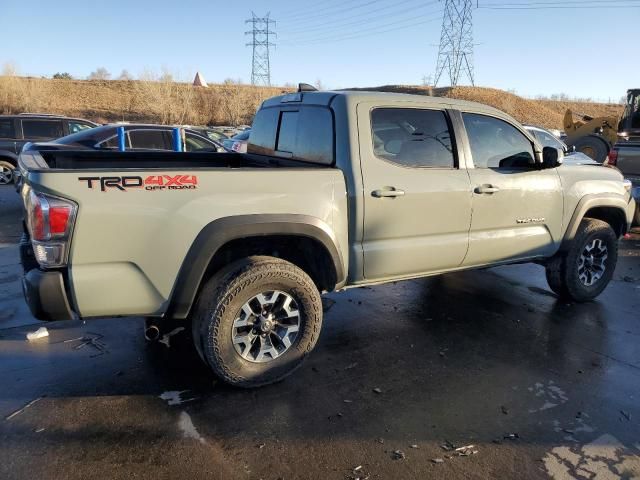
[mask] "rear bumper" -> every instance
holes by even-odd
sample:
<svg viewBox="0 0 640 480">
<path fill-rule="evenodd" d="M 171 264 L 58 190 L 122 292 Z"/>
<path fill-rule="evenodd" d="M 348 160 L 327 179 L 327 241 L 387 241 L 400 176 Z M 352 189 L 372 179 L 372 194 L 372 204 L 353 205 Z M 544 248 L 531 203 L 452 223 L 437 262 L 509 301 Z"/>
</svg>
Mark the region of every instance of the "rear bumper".
<svg viewBox="0 0 640 480">
<path fill-rule="evenodd" d="M 65 289 L 63 275 L 59 272 L 47 272 L 37 269 L 33 269 L 26 273 L 23 279 L 23 292 L 27 303 L 33 316 L 40 320 L 69 320 L 74 318 L 74 314 L 69 303 Z"/>
<path fill-rule="evenodd" d="M 40 320 L 68 320 L 76 317 L 69 303 L 65 287 L 63 274 L 58 271 L 41 271 L 34 257 L 28 234 L 26 228 L 20 243 L 20 255 L 24 273 L 22 285 L 25 299 L 33 316 Z"/>
</svg>

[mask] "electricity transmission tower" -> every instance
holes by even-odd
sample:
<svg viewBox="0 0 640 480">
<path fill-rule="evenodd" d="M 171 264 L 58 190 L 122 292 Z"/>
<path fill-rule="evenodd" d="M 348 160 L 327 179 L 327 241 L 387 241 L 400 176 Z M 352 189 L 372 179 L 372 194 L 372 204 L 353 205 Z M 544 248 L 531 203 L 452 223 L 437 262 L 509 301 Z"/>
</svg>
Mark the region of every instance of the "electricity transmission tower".
<svg viewBox="0 0 640 480">
<path fill-rule="evenodd" d="M 252 18 L 244 22 L 252 24 L 252 30 L 245 32 L 245 35 L 251 35 L 251 42 L 245 45 L 252 47 L 252 66 L 251 81 L 252 85 L 260 85 L 271 86 L 270 63 L 270 47 L 275 45 L 269 41 L 271 36 L 277 36 L 275 32 L 271 31 L 271 25 L 275 25 L 275 21 L 269 18 L 269 13 L 263 17 L 257 17 L 252 11 Z"/>
<path fill-rule="evenodd" d="M 456 86 L 461 79 L 461 75 L 466 75 L 472 86 L 474 83 L 473 50 L 472 0 L 444 0 L 445 4 L 434 85 L 437 86 L 444 72 L 449 75 L 450 86 Z"/>
</svg>

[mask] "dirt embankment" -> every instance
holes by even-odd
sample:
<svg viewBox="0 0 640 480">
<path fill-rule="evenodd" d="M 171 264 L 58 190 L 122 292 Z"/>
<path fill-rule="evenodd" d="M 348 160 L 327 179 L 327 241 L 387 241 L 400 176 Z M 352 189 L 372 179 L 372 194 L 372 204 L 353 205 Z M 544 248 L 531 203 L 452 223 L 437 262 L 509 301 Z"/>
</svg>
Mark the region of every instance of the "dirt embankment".
<svg viewBox="0 0 640 480">
<path fill-rule="evenodd" d="M 623 108 L 620 104 L 612 104 L 587 102 L 543 100 L 527 99 L 506 91 L 491 88 L 477 87 L 456 87 L 436 88 L 415 86 L 392 85 L 388 86 L 378 87 L 373 88 L 380 91 L 439 96 L 482 103 L 499 109 L 509 114 L 522 123 L 547 127 L 562 129 L 564 113 L 568 108 L 577 113 L 589 115 L 593 117 L 604 116 L 612 116 L 617 117 L 622 114 Z"/>
<path fill-rule="evenodd" d="M 165 81 L 96 81 L 56 80 L 14 77 L 0 77 L 0 113 L 41 112 L 61 114 L 86 118 L 101 122 L 112 121 L 135 121 L 170 124 L 250 124 L 256 110 L 264 99 L 292 89 L 284 87 L 257 87 L 230 82 L 204 87 L 194 87 L 188 84 Z M 521 122 L 551 128 L 562 128 L 562 121 L 565 110 L 569 108 L 576 112 L 593 116 L 619 116 L 622 112 L 622 106 L 615 104 L 526 99 L 505 91 L 490 88 L 470 87 L 436 88 L 401 85 L 374 87 L 372 90 L 439 96 L 473 101 L 493 106 L 508 113 Z"/>
</svg>

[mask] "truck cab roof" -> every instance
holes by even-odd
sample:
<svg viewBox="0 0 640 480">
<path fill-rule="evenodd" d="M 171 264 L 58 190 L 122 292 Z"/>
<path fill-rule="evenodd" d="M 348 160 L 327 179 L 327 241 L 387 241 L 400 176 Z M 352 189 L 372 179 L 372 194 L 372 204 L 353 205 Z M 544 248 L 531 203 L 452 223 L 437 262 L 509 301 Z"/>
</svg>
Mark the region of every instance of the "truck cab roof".
<svg viewBox="0 0 640 480">
<path fill-rule="evenodd" d="M 362 90 L 338 90 L 336 91 L 305 91 L 286 94 L 268 99 L 263 103 L 263 107 L 268 107 L 280 105 L 284 103 L 299 103 L 307 105 L 322 105 L 329 106 L 335 97 L 342 96 L 356 103 L 365 102 L 375 102 L 410 103 L 426 107 L 448 105 L 454 108 L 464 110 L 482 111 L 504 117 L 505 113 L 492 107 L 480 103 L 443 97 L 399 93 Z"/>
</svg>

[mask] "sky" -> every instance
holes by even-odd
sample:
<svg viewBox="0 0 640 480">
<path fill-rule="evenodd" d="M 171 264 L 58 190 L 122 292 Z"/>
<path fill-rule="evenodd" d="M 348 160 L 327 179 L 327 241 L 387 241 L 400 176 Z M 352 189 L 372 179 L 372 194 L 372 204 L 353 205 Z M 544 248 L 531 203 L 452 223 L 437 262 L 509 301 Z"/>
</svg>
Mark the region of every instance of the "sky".
<svg viewBox="0 0 640 480">
<path fill-rule="evenodd" d="M 215 0 L 93 0 L 0 0 L 0 23 L 3 35 L 0 64 L 13 63 L 21 75 L 50 76 L 57 72 L 68 72 L 76 78 L 85 78 L 98 67 L 104 67 L 116 78 L 124 68 L 135 77 L 146 71 L 169 71 L 179 78 L 191 80 L 198 70 L 210 84 L 230 78 L 250 82 L 252 53 L 245 33 L 250 27 L 245 22 L 254 11 L 259 17 L 270 13 L 277 36 L 271 54 L 272 85 L 321 82 L 324 88 L 365 87 L 392 84 L 418 84 L 435 75 L 444 0 L 284 0 L 231 2 Z M 640 64 L 635 56 L 640 0 L 561 1 L 543 0 L 477 0 L 480 7 L 473 10 L 475 85 L 510 90 L 527 97 L 564 93 L 572 97 L 619 101 L 628 88 L 640 87 Z M 545 6 L 529 9 L 488 9 L 489 5 Z M 636 8 L 615 8 L 611 5 L 632 5 Z M 438 86 L 448 86 L 448 78 L 443 78 Z M 581 8 L 545 8 L 577 5 Z M 589 8 L 609 3 L 604 8 Z"/>
</svg>

